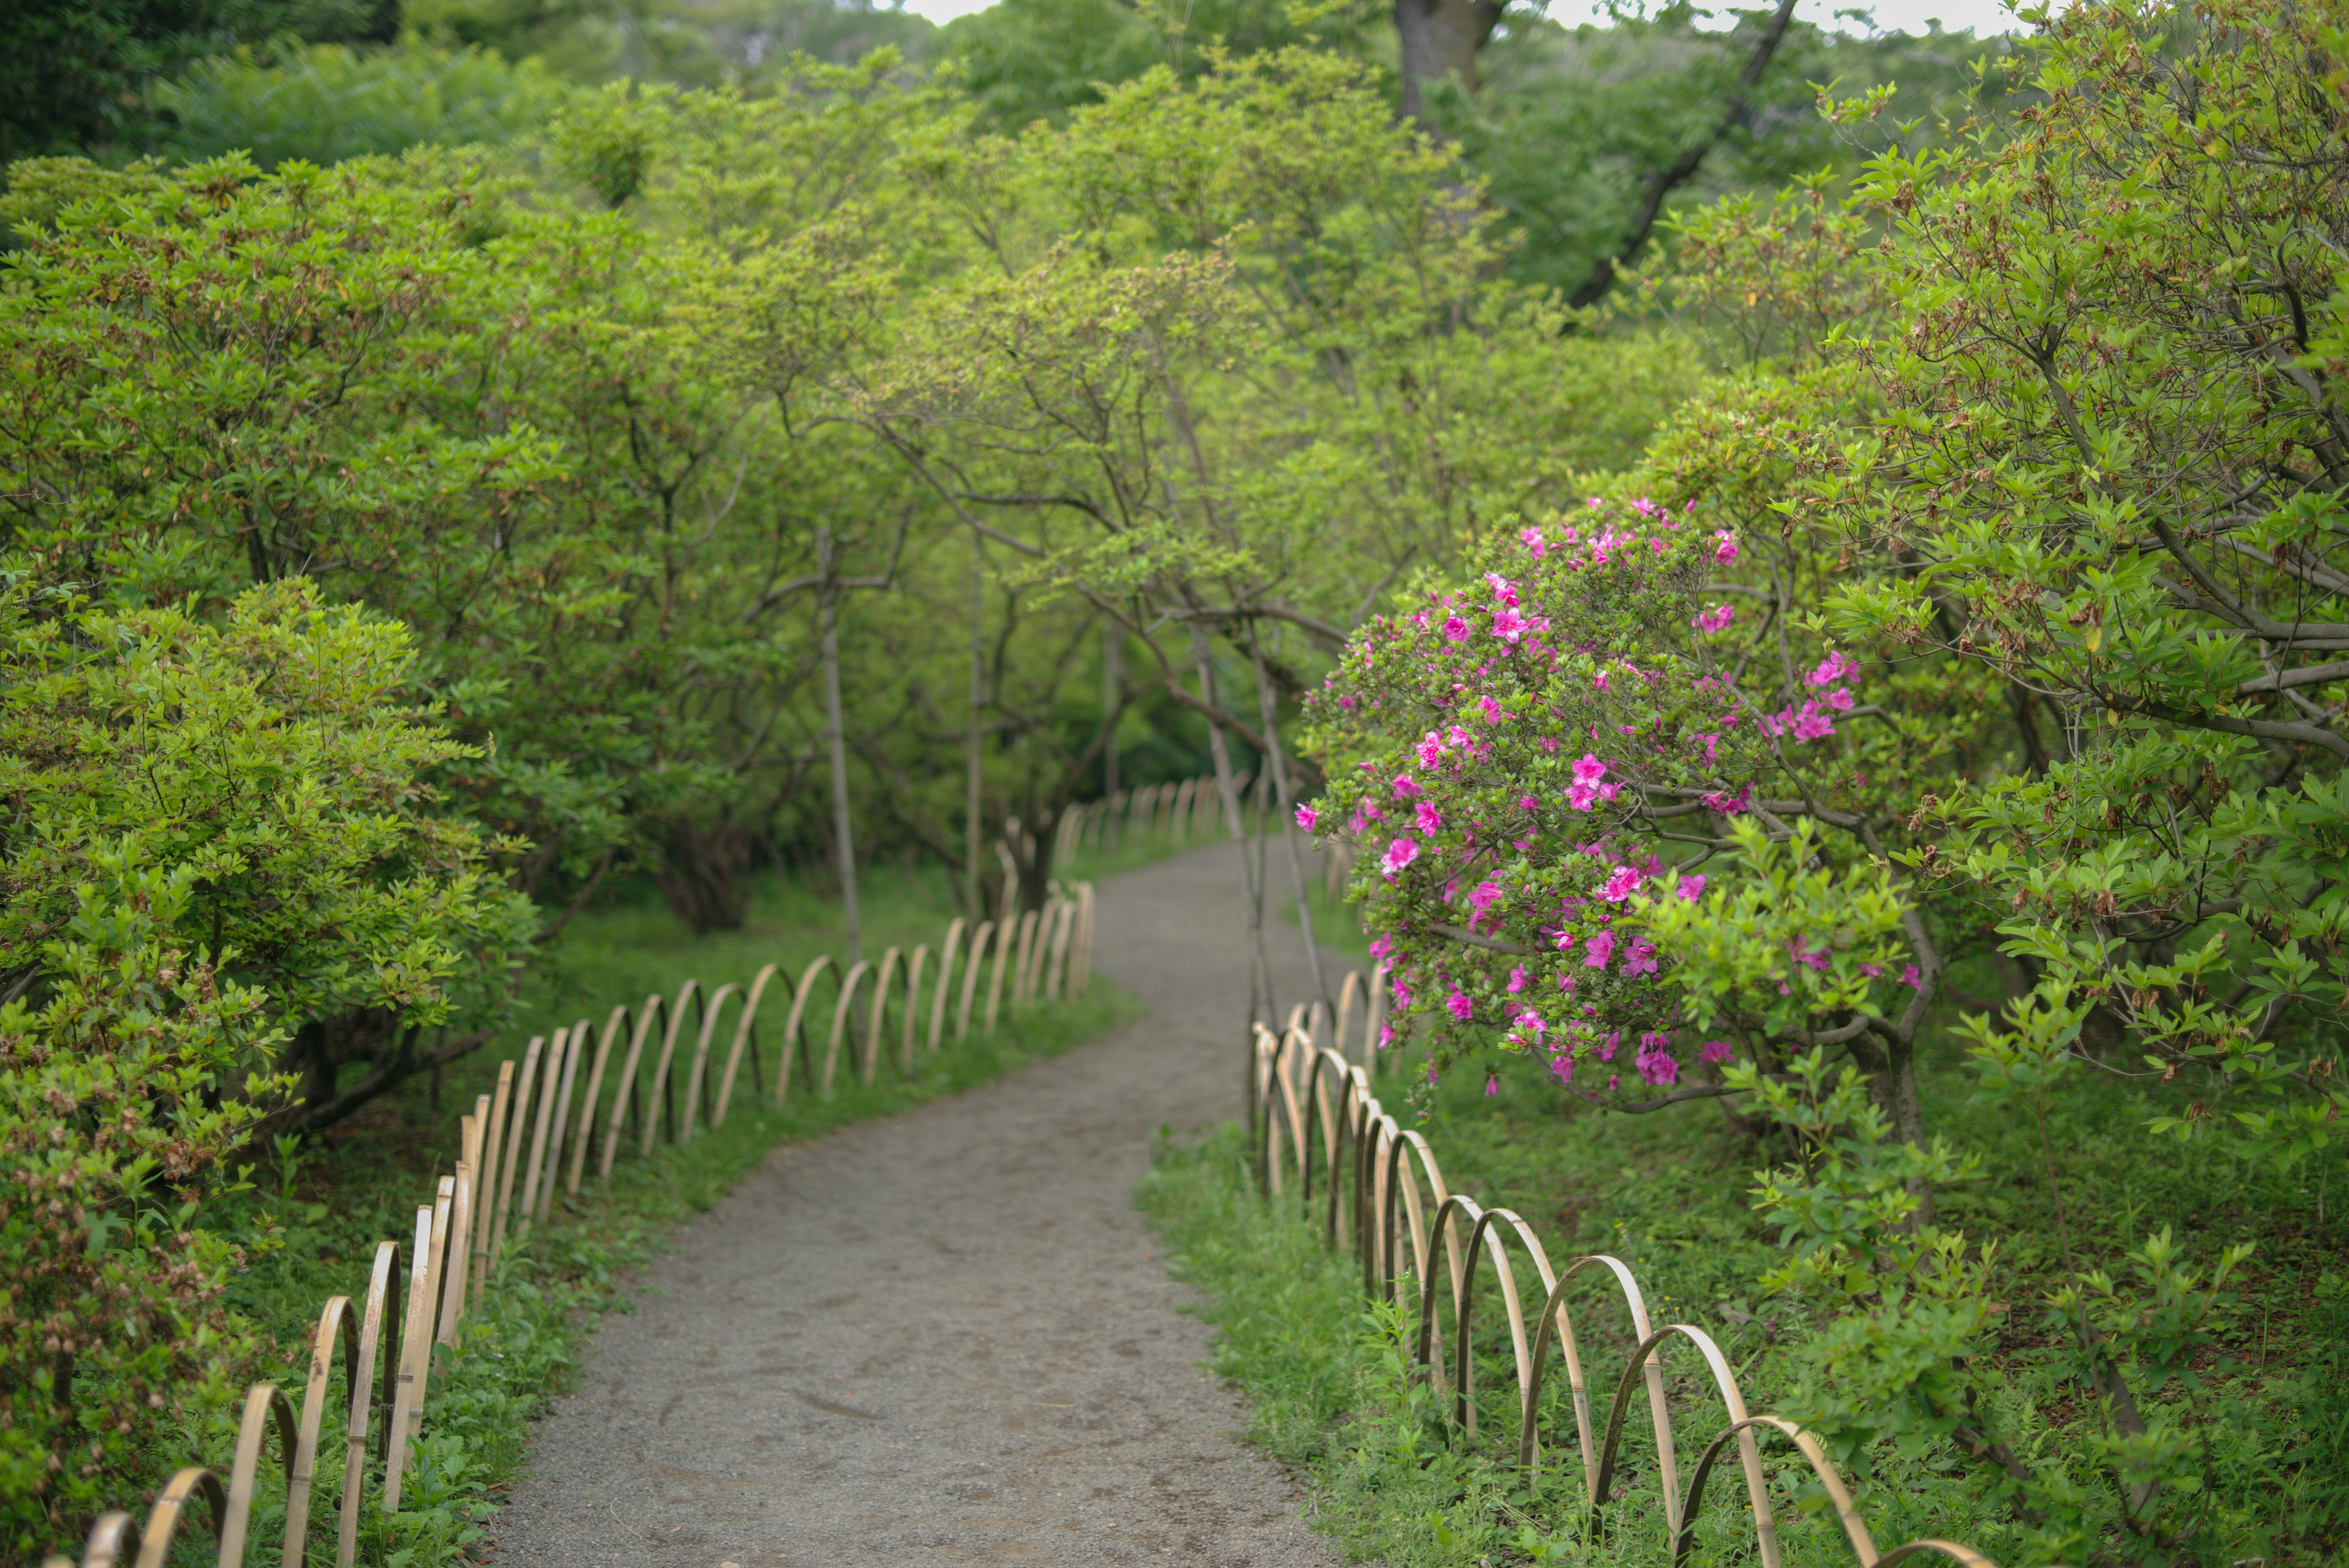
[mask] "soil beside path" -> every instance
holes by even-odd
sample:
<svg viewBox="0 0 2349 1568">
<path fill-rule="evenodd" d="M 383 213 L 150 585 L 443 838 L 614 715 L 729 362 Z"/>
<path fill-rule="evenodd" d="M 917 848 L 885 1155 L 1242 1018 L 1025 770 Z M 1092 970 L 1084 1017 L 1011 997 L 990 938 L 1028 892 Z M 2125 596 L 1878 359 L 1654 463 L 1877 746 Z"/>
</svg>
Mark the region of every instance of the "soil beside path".
<svg viewBox="0 0 2349 1568">
<path fill-rule="evenodd" d="M 1241 1114 L 1247 958 L 1232 849 L 1189 852 L 1099 886 L 1095 970 L 1151 1004 L 1148 1017 L 1109 1039 L 958 1096 L 779 1150 L 647 1271 L 636 1314 L 606 1316 L 593 1337 L 578 1393 L 559 1400 L 533 1435 L 529 1463 L 494 1527 L 503 1561 L 519 1568 L 638 1568 L 638 1564 L 800 1568 L 848 1564 L 1179 1563 L 1226 1568 L 1333 1564 L 1337 1557 L 1304 1523 L 1281 1474 L 1236 1438 L 1244 1413 L 1201 1366 L 1207 1340 L 1129 1202 L 1160 1124 L 1184 1131 Z M 1301 946 L 1285 920 L 1269 932 L 1283 1006 L 1306 996 Z"/>
</svg>

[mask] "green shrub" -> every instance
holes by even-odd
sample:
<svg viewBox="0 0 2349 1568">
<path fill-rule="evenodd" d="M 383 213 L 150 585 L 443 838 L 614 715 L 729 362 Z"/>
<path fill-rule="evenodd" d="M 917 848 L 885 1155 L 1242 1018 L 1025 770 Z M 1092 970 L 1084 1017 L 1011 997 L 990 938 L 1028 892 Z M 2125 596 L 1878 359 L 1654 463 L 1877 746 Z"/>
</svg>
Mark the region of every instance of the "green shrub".
<svg viewBox="0 0 2349 1568">
<path fill-rule="evenodd" d="M 39 992 L 60 975 L 58 948 L 91 919 L 88 891 L 120 864 L 174 879 L 183 895 L 144 912 L 166 944 L 194 954 L 255 994 L 260 1017 L 290 1036 L 305 1081 L 302 1120 L 325 1120 L 388 1085 L 412 1064 L 420 1029 L 494 1015 L 508 993 L 508 966 L 535 928 L 534 911 L 487 864 L 495 845 L 471 823 L 440 814 L 427 774 L 471 751 L 439 732 L 432 711 L 406 705 L 412 655 L 404 628 L 355 607 L 324 607 L 306 581 L 249 589 L 213 628 L 176 609 L 48 613 L 21 591 L 0 609 L 0 787 L 11 808 L 0 830 L 0 993 Z M 365 1057 L 374 1069 L 356 1085 L 338 1082 L 340 1070 Z"/>
<path fill-rule="evenodd" d="M 171 154 L 191 161 L 243 150 L 265 170 L 295 158 L 326 166 L 354 157 L 393 154 L 416 145 L 502 144 L 534 130 L 561 105 L 570 89 L 529 61 L 512 66 L 491 51 L 431 47 L 412 41 L 387 50 L 367 51 L 326 43 L 266 54 L 242 47 L 235 54 L 205 60 L 155 91 L 156 102 L 177 121 L 165 144 Z"/>
<path fill-rule="evenodd" d="M 200 1222 L 203 1200 L 237 1182 L 228 1163 L 288 1082 L 237 1067 L 266 1059 L 274 1042 L 261 993 L 233 980 L 177 934 L 197 904 L 195 869 L 154 866 L 132 835 L 86 845 L 75 914 L 47 950 L 50 987 L 39 1007 L 14 1000 L 0 1009 L 0 1552 L 28 1554 L 56 1541 L 108 1501 L 130 1496 L 150 1480 L 149 1449 L 192 1418 L 224 1408 L 236 1374 L 263 1346 L 227 1313 L 221 1298 L 243 1251 Z"/>
</svg>

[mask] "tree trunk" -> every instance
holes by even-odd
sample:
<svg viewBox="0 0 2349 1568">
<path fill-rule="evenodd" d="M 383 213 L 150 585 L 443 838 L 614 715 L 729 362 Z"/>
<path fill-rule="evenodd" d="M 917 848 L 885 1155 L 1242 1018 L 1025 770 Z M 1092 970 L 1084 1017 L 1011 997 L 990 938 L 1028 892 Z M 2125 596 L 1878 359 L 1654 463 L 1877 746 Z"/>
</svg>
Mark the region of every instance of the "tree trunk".
<svg viewBox="0 0 2349 1568">
<path fill-rule="evenodd" d="M 1475 88 L 1476 56 L 1494 33 L 1505 7 L 1495 0 L 1395 0 L 1394 17 L 1400 46 L 1402 89 L 1400 115 L 1409 120 L 1423 119 L 1426 88 L 1447 79 L 1457 79 L 1464 88 Z"/>
<path fill-rule="evenodd" d="M 1244 804 L 1239 798 L 1215 689 L 1209 649 L 1204 631 L 1195 622 L 1192 628 L 1193 649 L 1199 674 L 1202 699 L 1209 710 L 1210 739 L 1219 792 L 1232 840 L 1240 853 L 1251 955 L 1251 1021 L 1273 1025 L 1275 1005 L 1262 930 L 1262 902 L 1255 867 L 1248 857 Z"/>
<path fill-rule="evenodd" d="M 1311 983 L 1328 1018 L 1334 1026 L 1337 1012 L 1322 972 L 1302 859 L 1297 838 L 1297 826 L 1284 754 L 1277 732 L 1277 701 L 1267 678 L 1261 648 L 1255 624 L 1249 624 L 1250 649 L 1258 697 L 1260 720 L 1267 744 L 1267 761 L 1274 790 L 1273 806 L 1278 815 L 1290 870 Z"/>
<path fill-rule="evenodd" d="M 657 886 L 669 908 L 697 933 L 738 929 L 744 924 L 750 895 L 749 875 L 756 846 L 753 835 L 745 828 L 723 823 L 706 830 L 689 819 L 679 819 L 669 825 L 655 870 Z"/>
<path fill-rule="evenodd" d="M 1103 753 L 1103 802 L 1112 801 L 1119 791 L 1119 753 L 1116 728 L 1123 712 L 1122 659 L 1124 628 L 1113 619 L 1104 628 L 1103 669 L 1104 707 L 1106 735 Z"/>
<path fill-rule="evenodd" d="M 981 718 L 984 701 L 984 556 L 982 536 L 973 530 L 968 720 L 966 763 L 966 914 L 975 926 L 982 918 L 982 737 Z"/>
<path fill-rule="evenodd" d="M 853 970 L 862 960 L 856 872 L 846 765 L 837 639 L 837 592 L 833 580 L 831 536 L 828 528 L 818 529 L 819 574 L 823 580 L 820 603 L 822 646 L 836 857 L 842 885 L 848 968 Z"/>
</svg>

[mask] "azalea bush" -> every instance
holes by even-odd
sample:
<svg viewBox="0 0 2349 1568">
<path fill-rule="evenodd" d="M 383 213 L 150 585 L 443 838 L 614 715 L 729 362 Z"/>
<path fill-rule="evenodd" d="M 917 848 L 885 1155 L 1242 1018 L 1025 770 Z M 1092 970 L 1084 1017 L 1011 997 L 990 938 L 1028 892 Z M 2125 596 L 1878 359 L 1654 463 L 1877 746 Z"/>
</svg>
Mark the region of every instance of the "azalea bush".
<svg viewBox="0 0 2349 1568">
<path fill-rule="evenodd" d="M 1310 707 L 1330 789 L 1299 820 L 1361 846 L 1356 889 L 1392 993 L 1390 1032 L 1414 1027 L 1432 1051 L 1430 1072 L 1487 1051 L 1535 1054 L 1574 1092 L 1636 1109 L 1726 1092 L 1720 1065 L 1740 1060 L 1775 1071 L 1787 1051 L 1837 1044 L 1865 1066 L 1906 1137 L 1918 1127 L 1913 1043 L 1943 968 L 1942 955 L 1886 853 L 1902 804 L 1944 769 L 1953 732 L 1909 709 L 1875 650 L 1833 644 L 1799 608 L 1833 568 L 1811 539 L 1744 540 L 1689 501 L 1599 496 L 1575 515 L 1500 530 L 1478 554 L 1473 587 L 1426 592 L 1423 607 L 1369 625 Z"/>
<path fill-rule="evenodd" d="M 146 914 L 163 936 L 252 992 L 272 1039 L 282 1031 L 305 1076 L 304 1116 L 329 1120 L 392 1085 L 422 1056 L 421 1031 L 455 1023 L 452 1051 L 478 1042 L 506 1004 L 510 968 L 537 929 L 536 911 L 496 873 L 493 839 L 442 803 L 430 775 L 474 751 L 445 734 L 433 710 L 409 701 L 416 656 L 403 627 L 355 607 L 322 605 L 315 585 L 296 579 L 247 590 L 212 627 L 175 607 L 118 613 L 61 591 L 0 594 L 0 794 L 10 808 L 0 832 L 0 993 L 43 1003 L 61 976 L 59 949 L 88 919 L 88 891 L 120 857 L 184 879 L 182 895 Z M 237 1072 L 269 1070 L 270 1057 L 233 1062 Z"/>
<path fill-rule="evenodd" d="M 204 1205 L 243 1183 L 234 1158 L 292 1083 L 266 1070 L 278 1038 L 263 994 L 223 973 L 216 955 L 180 936 L 198 901 L 196 869 L 154 865 L 134 839 L 119 836 L 89 845 L 72 916 L 46 948 L 50 980 L 36 1005 L 16 999 L 0 1007 L 0 1555 L 26 1562 L 149 1482 L 153 1448 L 223 1417 L 244 1374 L 274 1348 L 224 1305 L 228 1279 L 268 1237 L 223 1235 L 205 1223 Z"/>
</svg>

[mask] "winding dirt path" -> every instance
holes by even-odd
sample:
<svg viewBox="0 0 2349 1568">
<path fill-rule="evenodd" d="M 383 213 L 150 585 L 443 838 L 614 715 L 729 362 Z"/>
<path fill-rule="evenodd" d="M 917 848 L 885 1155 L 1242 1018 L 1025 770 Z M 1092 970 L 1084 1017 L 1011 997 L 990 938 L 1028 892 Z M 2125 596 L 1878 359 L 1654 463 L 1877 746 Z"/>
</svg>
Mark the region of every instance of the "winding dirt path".
<svg viewBox="0 0 2349 1568">
<path fill-rule="evenodd" d="M 830 1565 L 1186 1563 L 1227 1568 L 1334 1564 L 1335 1554 L 1304 1525 L 1283 1478 L 1237 1442 L 1238 1403 L 1202 1368 L 1208 1331 L 1188 1315 L 1129 1199 L 1160 1124 L 1185 1130 L 1241 1114 L 1247 967 L 1232 849 L 1201 849 L 1101 884 L 1095 969 L 1151 1004 L 1146 1019 L 1107 1040 L 965 1095 L 778 1151 L 647 1271 L 636 1314 L 606 1317 L 595 1334 L 579 1392 L 559 1401 L 533 1435 L 530 1460 L 495 1528 L 504 1561 L 517 1568 L 826 1568 Z M 1283 1002 L 1305 996 L 1301 948 L 1286 921 L 1271 932 Z"/>
</svg>

